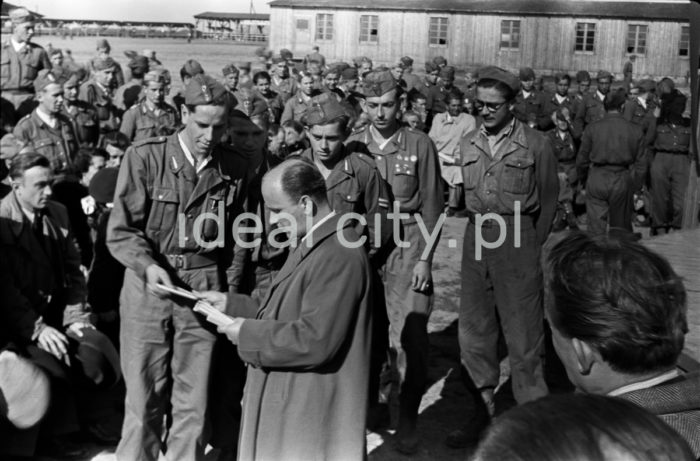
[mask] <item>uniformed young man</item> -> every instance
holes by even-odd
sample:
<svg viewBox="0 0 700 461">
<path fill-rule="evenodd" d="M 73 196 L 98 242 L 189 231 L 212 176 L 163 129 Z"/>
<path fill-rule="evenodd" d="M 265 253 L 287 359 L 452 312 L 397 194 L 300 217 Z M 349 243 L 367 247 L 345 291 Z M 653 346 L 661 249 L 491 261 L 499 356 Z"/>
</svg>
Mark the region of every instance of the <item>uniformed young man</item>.
<svg viewBox="0 0 700 461">
<path fill-rule="evenodd" d="M 118 131 L 122 113 L 116 106 L 113 101 L 113 92 L 112 88 L 114 80 L 114 75 L 116 68 L 116 62 L 110 57 L 103 58 L 97 58 L 92 61 L 93 71 L 92 78 L 82 84 L 80 88 L 79 98 L 94 106 L 96 108 L 100 122 L 100 133 L 103 134 L 115 131 Z"/>
<path fill-rule="evenodd" d="M 413 65 L 414 61 L 410 56 L 405 56 L 400 59 L 404 66 L 404 70 L 402 78 L 406 83 L 406 90 L 407 92 L 414 88 L 420 89 L 421 85 L 421 79 L 417 75 L 413 74 Z"/>
<path fill-rule="evenodd" d="M 94 70 L 94 65 L 95 61 L 110 58 L 111 46 L 107 39 L 101 38 L 96 41 L 96 55 L 89 63 L 90 70 Z M 125 83 L 125 76 L 121 65 L 114 59 L 114 77 L 111 83 L 111 89 L 117 89 Z M 129 56 L 131 60 L 133 56 Z M 137 53 L 133 52 L 134 56 Z"/>
<path fill-rule="evenodd" d="M 270 84 L 271 89 L 280 95 L 282 102 L 286 104 L 286 102 L 297 94 L 299 87 L 296 80 L 290 77 L 286 61 L 281 58 L 275 58 L 273 61 L 273 65 L 271 70 L 272 74 L 272 78 Z"/>
<path fill-rule="evenodd" d="M 518 404 L 531 401 L 548 394 L 543 371 L 544 338 L 542 293 L 543 284 L 539 252 L 549 233 L 556 208 L 558 189 L 557 163 L 550 144 L 544 135 L 516 118 L 512 112 L 521 83 L 515 75 L 497 67 L 486 67 L 478 70 L 475 106 L 483 121 L 481 127 L 462 138 L 460 149 L 466 204 L 469 220 L 465 231 L 461 271 L 462 281 L 459 317 L 459 339 L 464 380 L 474 409 L 463 427 L 451 433 L 445 442 L 451 447 L 464 447 L 475 442 L 495 412 L 494 391 L 499 381 L 498 336 L 501 328 L 508 348 L 513 394 Z M 483 242 L 497 242 L 501 244 L 484 247 Z"/>
<path fill-rule="evenodd" d="M 604 107 L 606 111 L 604 118 L 590 124 L 584 131 L 576 161 L 579 179 L 585 184 L 588 231 L 594 233 L 604 233 L 610 231 L 632 232 L 633 194 L 642 186 L 645 179 L 647 166 L 647 146 L 642 127 L 624 119 L 622 113 L 626 98 L 624 90 L 619 90 L 607 94 Z"/>
<path fill-rule="evenodd" d="M 431 92 L 433 87 L 437 84 L 438 77 L 440 72 L 440 68 L 431 61 L 427 61 L 425 65 L 425 74 L 422 83 L 418 89 L 419 92 L 427 97 L 427 95 Z M 427 104 L 426 109 L 430 114 L 432 111 L 432 99 L 427 99 Z"/>
<path fill-rule="evenodd" d="M 286 101 L 280 121 L 281 125 L 290 120 L 294 120 L 299 121 L 305 113 L 310 105 L 311 98 L 319 94 L 320 92 L 314 88 L 314 80 L 312 76 L 306 73 L 304 73 L 301 78 L 299 86 L 300 88 L 294 96 Z M 282 96 L 283 92 L 279 94 Z"/>
<path fill-rule="evenodd" d="M 579 109 L 579 100 L 569 95 L 569 91 L 571 82 L 571 77 L 566 73 L 557 73 L 555 76 L 555 92 L 544 99 L 543 111 L 541 121 L 539 128 L 546 131 L 557 128 L 557 122 L 554 114 L 561 110 L 560 114 L 564 117 L 571 134 L 578 140 L 582 134 L 575 132 L 573 121 Z"/>
<path fill-rule="evenodd" d="M 204 429 L 211 356 L 216 334 L 193 311 L 187 299 L 171 295 L 159 288 L 159 284 L 191 290 L 222 290 L 237 276 L 232 260 L 232 221 L 241 210 L 245 192 L 246 162 L 218 143 L 226 129 L 227 111 L 223 85 L 206 75 L 197 75 L 188 82 L 183 109 L 184 127 L 175 134 L 137 142 L 129 148 L 120 169 L 113 210 L 109 220 L 107 244 L 114 257 L 126 267 L 121 299 L 121 356 L 127 392 L 122 437 L 116 453 L 118 460 L 156 460 L 166 447 L 165 460 L 202 459 L 206 443 Z M 163 422 L 168 410 L 171 423 L 167 440 L 163 440 Z"/>
<path fill-rule="evenodd" d="M 515 103 L 513 109 L 515 118 L 533 128 L 540 129 L 541 125 L 545 125 L 548 118 L 544 112 L 545 99 L 540 91 L 535 86 L 535 74 L 532 68 L 524 67 L 519 70 L 519 77 L 521 89 L 516 96 Z"/>
<path fill-rule="evenodd" d="M 131 80 L 118 87 L 114 94 L 113 102 L 120 110 L 125 111 L 141 101 L 143 98 L 143 94 L 145 85 L 144 78 L 145 74 L 149 72 L 149 64 L 148 59 L 144 56 L 136 56 L 130 60 L 128 66 L 131 71 Z"/>
<path fill-rule="evenodd" d="M 257 91 L 266 101 L 269 118 L 270 123 L 279 123 L 284 106 L 279 94 L 272 90 L 270 86 L 271 76 L 265 71 L 261 71 L 254 74 L 253 79 L 254 84 Z"/>
<path fill-rule="evenodd" d="M 645 141 L 649 147 L 653 142 L 655 137 L 657 120 L 660 114 L 660 109 L 655 99 L 656 86 L 656 82 L 650 79 L 643 79 L 634 84 L 634 88 L 637 89 L 637 94 L 626 102 L 623 111 L 623 116 L 625 119 L 641 126 L 645 135 Z"/>
<path fill-rule="evenodd" d="M 180 124 L 179 115 L 175 108 L 164 102 L 165 94 L 165 82 L 163 72 L 159 70 L 149 71 L 144 78 L 144 86 L 145 99 L 125 112 L 121 124 L 120 131 L 128 137 L 131 143 L 152 137 L 174 133 Z"/>
<path fill-rule="evenodd" d="M 433 291 L 431 265 L 439 231 L 439 222 L 444 202 L 438 157 L 433 143 L 426 134 L 401 126 L 396 116 L 400 106 L 401 91 L 389 71 L 370 72 L 364 79 L 363 92 L 366 99 L 361 103 L 372 124 L 350 135 L 347 144 L 350 150 L 365 148 L 374 156 L 378 170 L 389 186 L 400 213 L 409 214 L 408 218 L 402 219 L 393 211 L 400 227 L 400 237 L 394 229 L 394 239 L 402 238 L 402 245 L 397 247 L 390 253 L 382 270 L 387 313 L 390 322 L 389 341 L 392 351 L 392 366 L 399 376 L 399 412 L 397 449 L 404 453 L 416 453 L 419 443 L 416 427 L 419 405 L 427 383 L 428 349 L 427 321 L 431 311 Z M 433 239 L 424 236 L 426 230 Z"/>
<path fill-rule="evenodd" d="M 584 96 L 584 95 L 588 94 L 590 88 L 591 82 L 591 78 L 589 72 L 584 70 L 577 71 L 576 78 L 578 87 L 577 92 L 575 96 L 578 101 L 582 101 Z"/>
<path fill-rule="evenodd" d="M 40 70 L 49 70 L 53 67 L 46 52 L 42 47 L 30 41 L 34 34 L 34 16 L 25 8 L 17 8 L 10 11 L 9 15 L 13 29 L 11 37 L 2 43 L 0 67 L 3 69 L 0 78 L 1 97 L 11 102 L 19 119 L 32 112 L 34 106 L 34 89 L 33 82 Z"/>
<path fill-rule="evenodd" d="M 597 73 L 596 79 L 597 81 L 597 88 L 595 93 L 586 92 L 583 97 L 574 121 L 577 132 L 583 133 L 585 127 L 594 122 L 603 118 L 606 113 L 604 106 L 604 101 L 611 88 L 613 80 L 612 73 L 602 70 Z"/>
<path fill-rule="evenodd" d="M 50 70 L 41 70 L 34 82 L 38 105 L 34 111 L 19 121 L 14 130 L 15 137 L 26 147 L 31 147 L 33 151 L 41 154 L 48 158 L 51 164 L 52 174 L 57 175 L 69 174 L 72 164 L 78 149 L 78 141 L 72 122 L 62 112 L 64 97 L 64 90 L 61 81 L 55 77 Z"/>
<path fill-rule="evenodd" d="M 455 68 L 451 66 L 445 66 L 440 68 L 436 85 L 429 88 L 426 94 L 428 101 L 428 105 L 433 115 L 446 112 L 447 110 L 448 100 L 453 94 L 457 96 L 462 100 L 463 98 L 463 94 L 460 89 L 454 86 L 455 74 Z"/>
</svg>

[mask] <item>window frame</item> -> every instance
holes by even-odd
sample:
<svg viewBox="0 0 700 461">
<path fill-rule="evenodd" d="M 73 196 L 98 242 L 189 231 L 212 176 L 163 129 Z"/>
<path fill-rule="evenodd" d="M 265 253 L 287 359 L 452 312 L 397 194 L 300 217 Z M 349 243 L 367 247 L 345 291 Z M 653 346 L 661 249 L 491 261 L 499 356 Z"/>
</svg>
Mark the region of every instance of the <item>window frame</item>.
<svg viewBox="0 0 700 461">
<path fill-rule="evenodd" d="M 324 42 L 328 42 L 333 41 L 334 37 L 334 14 L 328 13 L 317 13 L 315 19 L 315 29 L 314 33 L 315 41 Z"/>
<path fill-rule="evenodd" d="M 690 55 L 690 25 L 681 25 L 681 29 L 678 48 L 678 56 L 684 59 L 688 59 Z M 684 40 L 685 35 L 685 48 L 683 48 Z M 681 54 L 683 50 L 685 50 L 685 54 Z"/>
<path fill-rule="evenodd" d="M 628 24 L 627 31 L 626 43 L 625 52 L 628 56 L 634 55 L 641 56 L 646 56 L 648 49 L 649 24 L 633 23 L 635 24 Z M 640 33 L 643 29 L 644 33 L 643 52 L 639 52 L 639 41 Z M 635 30 L 634 40 L 633 45 L 634 50 L 631 52 L 626 52 L 630 47 L 630 35 L 633 30 Z"/>
<path fill-rule="evenodd" d="M 359 34 L 359 43 L 362 45 L 379 45 L 379 15 L 362 14 L 364 15 L 360 15 Z M 365 24 L 363 24 L 363 18 L 367 18 Z M 362 30 L 365 26 L 367 30 Z M 373 36 L 372 31 L 376 31 Z"/>
<path fill-rule="evenodd" d="M 594 22 L 576 22 L 575 26 L 574 47 L 574 53 L 577 54 L 594 55 L 596 51 L 596 40 L 597 24 Z M 582 49 L 578 49 L 579 43 L 579 32 L 583 32 L 581 46 L 582 44 Z M 591 45 L 592 49 L 588 49 L 589 34 L 592 34 Z M 580 26 L 585 26 L 581 30 Z"/>
<path fill-rule="evenodd" d="M 449 16 L 429 16 L 428 41 L 428 45 L 431 47 L 447 47 L 449 44 Z M 435 20 L 435 32 L 433 26 Z M 444 40 L 444 43 L 440 43 L 440 40 Z M 444 32 L 444 39 L 441 37 Z M 437 42 L 433 42 L 434 37 Z"/>
<path fill-rule="evenodd" d="M 522 21 L 519 19 L 502 19 L 501 21 L 499 35 L 499 50 L 504 51 L 520 51 L 521 42 L 522 34 L 521 35 L 522 27 Z M 513 26 L 517 24 L 517 46 L 513 47 L 514 40 L 512 38 L 515 29 Z M 504 25 L 509 24 L 509 29 L 507 33 L 508 37 L 508 41 L 504 40 Z M 503 45 L 507 42 L 508 46 Z"/>
</svg>

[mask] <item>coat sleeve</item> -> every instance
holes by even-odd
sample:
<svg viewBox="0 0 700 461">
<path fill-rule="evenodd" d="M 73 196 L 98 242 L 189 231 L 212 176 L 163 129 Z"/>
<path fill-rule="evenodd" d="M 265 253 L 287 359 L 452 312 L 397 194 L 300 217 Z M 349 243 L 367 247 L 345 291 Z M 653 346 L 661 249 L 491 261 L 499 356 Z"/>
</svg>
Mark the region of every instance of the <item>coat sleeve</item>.
<svg viewBox="0 0 700 461">
<path fill-rule="evenodd" d="M 156 264 L 153 249 L 146 237 L 144 229 L 147 221 L 150 199 L 147 189 L 147 167 L 145 159 L 131 146 L 125 154 L 123 163 L 119 172 L 115 193 L 114 206 L 109 219 L 107 235 L 107 245 L 111 253 L 122 265 L 135 271 L 140 277 L 144 277 L 146 269 L 150 264 Z"/>
<path fill-rule="evenodd" d="M 590 155 L 592 147 L 592 135 L 590 129 L 586 129 L 583 133 L 580 147 L 577 155 L 576 164 L 578 177 L 581 184 L 585 185 L 585 184 L 590 163 Z"/>
<path fill-rule="evenodd" d="M 293 120 L 293 97 L 286 101 L 283 112 L 280 120 L 280 124 L 283 125 L 286 121 L 291 120 Z"/>
<path fill-rule="evenodd" d="M 651 149 L 647 142 L 647 138 L 640 129 L 639 132 L 639 138 L 636 142 L 636 157 L 634 162 L 633 183 L 635 190 L 641 189 L 644 185 L 648 168 L 650 151 Z"/>
<path fill-rule="evenodd" d="M 388 186 L 375 166 L 369 172 L 366 189 L 364 193 L 365 209 L 367 213 L 366 217 L 368 222 L 369 242 L 369 256 L 371 257 L 378 253 L 379 249 L 384 246 L 390 241 L 392 232 L 392 227 L 388 221 L 387 216 L 390 200 L 390 195 Z M 380 229 L 380 235 L 376 234 L 376 226 L 377 222 L 379 223 Z M 378 221 L 375 220 L 375 216 L 379 216 Z M 377 243 L 377 237 L 379 237 L 379 241 Z"/>
<path fill-rule="evenodd" d="M 7 253 L 12 250 L 0 248 L 0 292 L 2 292 L 3 301 L 0 305 L 0 319 L 1 325 L 0 330 L 3 330 L 9 334 L 9 340 L 15 338 L 19 338 L 25 341 L 31 341 L 35 331 L 35 327 L 40 316 L 39 315 L 30 301 L 18 288 L 18 284 L 15 280 L 15 274 L 9 265 L 10 257 Z M 0 343 L 0 348 L 4 345 Z"/>
<path fill-rule="evenodd" d="M 298 278 L 305 286 L 295 288 L 294 293 L 299 295 L 293 298 L 287 297 L 279 310 L 284 310 L 288 303 L 300 303 L 290 308 L 300 311 L 297 319 L 286 321 L 271 319 L 257 319 L 245 320 L 240 329 L 238 351 L 244 361 L 257 367 L 276 368 L 290 368 L 312 370 L 332 361 L 347 339 L 355 325 L 358 311 L 369 282 L 368 267 L 364 254 L 357 252 L 349 253 L 342 260 L 342 264 L 338 264 L 339 257 L 317 257 L 308 273 Z"/>
<path fill-rule="evenodd" d="M 126 135 L 129 140 L 133 141 L 136 129 L 136 110 L 127 110 L 124 114 L 119 131 L 125 135 Z"/>
<path fill-rule="evenodd" d="M 85 277 L 80 268 L 81 262 L 80 254 L 76 240 L 71 229 L 67 213 L 63 210 L 61 219 L 62 223 L 62 227 L 66 232 L 63 243 L 64 247 L 63 249 L 66 284 L 66 307 L 63 314 L 63 325 L 66 326 L 76 322 L 89 322 L 90 318 L 90 314 L 86 307 L 87 295 L 87 285 Z"/>
<path fill-rule="evenodd" d="M 536 227 L 536 233 L 540 244 L 544 243 L 551 229 L 556 210 L 559 191 L 558 168 L 558 163 L 551 146 L 549 139 L 544 138 L 536 165 L 538 180 L 538 191 L 540 207 L 540 212 L 537 218 Z"/>
<path fill-rule="evenodd" d="M 427 142 L 426 155 L 419 164 L 421 205 L 421 216 L 425 224 L 426 229 L 431 235 L 437 225 L 443 210 L 444 200 L 443 182 L 439 165 L 438 156 L 434 143 L 428 138 L 426 138 Z M 431 263 L 436 246 L 439 241 L 437 237 L 425 260 Z"/>
</svg>

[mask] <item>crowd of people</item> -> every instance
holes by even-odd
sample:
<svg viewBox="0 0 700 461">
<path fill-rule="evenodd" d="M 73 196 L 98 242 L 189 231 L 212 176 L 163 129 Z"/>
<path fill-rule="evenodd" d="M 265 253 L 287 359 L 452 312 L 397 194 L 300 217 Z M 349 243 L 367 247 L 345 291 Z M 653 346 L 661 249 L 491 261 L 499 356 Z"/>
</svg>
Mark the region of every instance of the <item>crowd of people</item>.
<svg viewBox="0 0 700 461">
<path fill-rule="evenodd" d="M 347 62 L 327 62 L 317 47 L 298 64 L 289 50 L 262 55 L 257 63 L 229 63 L 209 74 L 196 59 L 187 59 L 180 69 L 181 91 L 173 90 L 173 78 L 152 53 L 132 54 L 124 69 L 111 57 L 109 42 L 99 39 L 96 56 L 84 67 L 66 67 L 62 50 L 46 50 L 31 41 L 35 19 L 25 8 L 12 10 L 13 35 L 2 46 L 2 124 L 0 210 L 0 454 L 19 457 L 83 455 L 86 439 L 115 445 L 118 460 L 201 460 L 210 446 L 221 460 L 365 460 L 367 431 L 395 430 L 395 450 L 409 456 L 420 450 L 419 407 L 429 381 L 428 321 L 434 304 L 433 258 L 446 217 L 465 219 L 458 331 L 461 375 L 469 401 L 461 424 L 445 437 L 450 448 L 477 447 L 473 459 L 694 459 L 700 456 L 700 375 L 675 368 L 688 331 L 686 289 L 666 260 L 635 242 L 635 197 L 647 194 L 652 236 L 679 230 L 689 167 L 690 131 L 685 98 L 670 79 L 629 81 L 614 89 L 612 73 L 578 71 L 574 90 L 570 74 L 556 73 L 551 94 L 529 67 L 516 74 L 491 65 L 466 74 L 464 87 L 455 84 L 456 69 L 440 56 L 426 63 L 423 75 L 414 74 L 410 56 L 378 67 L 366 56 Z M 496 407 L 502 343 L 507 347 L 515 410 Z M 567 389 L 589 394 L 552 397 L 550 375 L 558 369 Z M 561 241 L 542 258 L 543 246 L 555 233 Z M 117 429 L 104 425 L 106 418 L 117 419 Z"/>
</svg>

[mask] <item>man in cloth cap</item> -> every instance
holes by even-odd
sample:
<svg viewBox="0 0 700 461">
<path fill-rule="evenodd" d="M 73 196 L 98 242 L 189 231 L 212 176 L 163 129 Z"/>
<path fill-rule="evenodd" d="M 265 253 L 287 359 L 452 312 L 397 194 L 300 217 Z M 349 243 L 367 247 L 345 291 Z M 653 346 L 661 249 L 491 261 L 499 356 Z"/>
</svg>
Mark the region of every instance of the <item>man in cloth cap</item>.
<svg viewBox="0 0 700 461">
<path fill-rule="evenodd" d="M 30 41 L 34 34 L 35 18 L 26 8 L 17 8 L 10 11 L 9 15 L 12 23 L 13 31 L 9 39 L 2 42 L 1 57 L 2 76 L 0 78 L 0 89 L 2 97 L 12 103 L 19 119 L 31 112 L 34 106 L 33 101 L 35 93 L 33 83 L 40 70 L 49 70 L 53 67 L 46 52 L 42 47 Z"/>
<path fill-rule="evenodd" d="M 299 121 L 311 104 L 311 98 L 319 94 L 321 92 L 314 88 L 314 77 L 304 72 L 299 83 L 299 89 L 293 97 L 287 100 L 279 123 L 284 124 L 286 121 L 293 120 Z"/>
<path fill-rule="evenodd" d="M 131 71 L 131 80 L 122 85 L 115 91 L 113 100 L 115 105 L 122 111 L 125 111 L 143 99 L 144 77 L 149 71 L 149 66 L 148 59 L 143 56 L 136 56 L 130 60 L 128 66 Z"/>
<path fill-rule="evenodd" d="M 657 119 L 660 115 L 660 109 L 656 99 L 656 81 L 649 79 L 642 79 L 633 85 L 637 90 L 637 94 L 626 102 L 623 112 L 623 117 L 627 120 L 637 124 L 641 126 L 645 134 L 645 140 L 649 148 L 654 140 L 656 132 Z"/>
<path fill-rule="evenodd" d="M 85 101 L 78 99 L 81 77 L 81 73 L 72 73 L 67 79 L 63 81 L 64 100 L 62 112 L 71 122 L 80 147 L 93 147 L 97 145 L 100 133 L 99 128 L 99 119 L 96 108 Z"/>
<path fill-rule="evenodd" d="M 284 104 L 298 92 L 299 88 L 296 80 L 290 77 L 288 68 L 284 59 L 280 58 L 275 58 L 271 69 L 272 77 L 270 84 L 272 90 L 279 94 Z"/>
<path fill-rule="evenodd" d="M 455 74 L 455 68 L 451 66 L 444 66 L 440 68 L 438 75 L 437 85 L 430 87 L 428 93 L 426 93 L 428 100 L 428 105 L 431 109 L 432 115 L 447 112 L 447 99 L 453 95 L 457 96 L 461 99 L 463 99 L 463 94 L 460 89 L 454 86 Z"/>
<path fill-rule="evenodd" d="M 591 82 L 591 78 L 589 72 L 584 70 L 577 71 L 576 77 L 577 85 L 578 85 L 577 92 L 575 96 L 577 100 L 582 101 L 585 94 L 589 93 Z"/>
<path fill-rule="evenodd" d="M 594 94 L 589 92 L 584 95 L 574 122 L 576 125 L 576 130 L 582 133 L 586 126 L 596 121 L 601 119 L 605 116 L 606 112 L 604 105 L 605 98 L 610 92 L 613 80 L 612 73 L 602 70 L 597 73 L 596 79 L 597 81 L 597 88 Z"/>
<path fill-rule="evenodd" d="M 319 52 L 319 46 L 314 45 L 310 54 L 306 55 L 303 61 L 305 68 L 310 62 L 314 61 L 319 63 L 323 67 L 325 67 L 326 61 L 325 57 Z"/>
<path fill-rule="evenodd" d="M 521 89 L 516 96 L 515 104 L 513 109 L 515 117 L 520 121 L 527 124 L 532 128 L 538 129 L 547 124 L 548 117 L 544 112 L 545 99 L 543 94 L 535 88 L 535 74 L 532 68 L 524 67 L 519 70 L 519 77 Z"/>
<path fill-rule="evenodd" d="M 611 232 L 632 233 L 633 194 L 644 184 L 647 171 L 648 159 L 648 146 L 641 126 L 624 119 L 622 113 L 626 100 L 626 90 L 617 90 L 607 94 L 604 101 L 605 116 L 587 126 L 583 134 L 577 160 L 578 177 L 585 186 L 586 192 L 586 207 L 588 222 L 588 232 L 593 233 L 606 233 L 609 227 Z"/>
<path fill-rule="evenodd" d="M 462 280 L 458 333 L 464 381 L 474 408 L 464 426 L 451 433 L 445 442 L 452 448 L 464 447 L 475 443 L 495 411 L 494 392 L 499 381 L 498 330 L 502 329 L 508 349 L 514 398 L 520 405 L 548 394 L 543 371 L 544 338 L 542 293 L 543 281 L 540 266 L 540 250 L 549 233 L 555 213 L 558 193 L 557 162 L 546 136 L 514 117 L 512 112 L 521 83 L 515 75 L 498 67 L 486 67 L 478 70 L 475 108 L 483 121 L 481 127 L 462 138 L 460 151 L 466 206 L 469 221 L 464 236 L 461 272 Z M 481 243 L 498 241 L 499 245 L 483 247 Z"/>
<path fill-rule="evenodd" d="M 152 137 L 173 134 L 180 125 L 180 118 L 176 109 L 165 102 L 165 80 L 162 70 L 154 70 L 147 73 L 144 79 L 144 88 L 145 98 L 125 112 L 119 131 L 126 135 L 130 142 L 135 142 Z"/>
<path fill-rule="evenodd" d="M 40 425 L 13 434 L 3 441 L 2 452 L 13 445 L 19 451 L 11 454 L 33 457 L 35 447 L 54 449 L 63 448 L 63 453 L 45 453 L 59 456 L 80 453 L 76 449 L 45 438 L 49 433 L 54 437 L 77 432 L 80 428 L 77 416 L 85 417 L 91 405 L 76 405 L 77 400 L 85 400 L 86 385 L 110 387 L 120 380 L 120 372 L 117 352 L 107 338 L 93 327 L 86 301 L 86 280 L 80 268 L 80 256 L 74 240 L 66 208 L 51 199 L 53 173 L 48 158 L 34 152 L 26 152 L 15 157 L 10 166 L 12 192 L 0 202 L 0 259 L 2 263 L 2 281 L 4 321 L 0 335 L 8 338 L 19 355 L 27 357 L 46 371 L 51 380 L 52 404 L 48 418 Z M 22 441 L 32 443 L 22 446 Z"/>
<path fill-rule="evenodd" d="M 346 143 L 350 150 L 365 149 L 372 155 L 383 179 L 388 183 L 394 198 L 394 205 L 389 209 L 394 215 L 394 242 L 401 234 L 403 242 L 389 254 L 381 271 L 389 322 L 389 343 L 392 350 L 392 368 L 397 372 L 399 389 L 398 450 L 404 453 L 416 453 L 419 443 L 416 427 L 419 405 L 427 383 L 428 347 L 427 323 L 432 306 L 433 292 L 431 266 L 441 224 L 439 220 L 443 207 L 443 191 L 437 154 L 430 138 L 424 133 L 402 126 L 397 118 L 402 91 L 389 71 L 369 72 L 362 88 L 366 99 L 362 103 L 364 111 L 368 114 L 371 124 L 352 134 Z M 371 395 L 370 399 L 376 404 L 377 395 Z M 418 226 L 419 219 L 425 226 Z M 429 236 L 422 234 L 427 229 Z"/>
<path fill-rule="evenodd" d="M 540 126 L 540 130 L 550 130 L 556 128 L 557 123 L 555 119 L 555 113 L 561 110 L 561 115 L 565 117 L 571 134 L 578 140 L 582 134 L 576 132 L 573 125 L 573 121 L 579 109 L 579 100 L 574 97 L 569 95 L 569 91 L 571 82 L 571 77 L 566 73 L 558 73 L 554 75 L 555 83 L 555 92 L 550 95 L 543 95 L 544 100 L 543 111 Z"/>
<path fill-rule="evenodd" d="M 185 100 L 182 110 L 184 127 L 176 133 L 135 142 L 128 150 L 120 169 L 113 208 L 108 225 L 107 244 L 114 257 L 126 267 L 121 299 L 121 356 L 127 392 L 122 438 L 116 452 L 119 460 L 157 460 L 161 451 L 167 460 L 202 459 L 206 445 L 204 429 L 211 356 L 216 334 L 193 311 L 188 299 L 165 292 L 160 286 L 178 286 L 188 290 L 221 290 L 234 279 L 233 253 L 233 220 L 242 209 L 245 193 L 246 162 L 218 143 L 226 128 L 228 111 L 224 87 L 212 77 L 200 74 L 191 78 L 185 89 Z M 167 440 L 163 440 L 163 420 L 169 408 L 170 424 Z M 216 216 L 202 218 L 205 212 Z"/>
<path fill-rule="evenodd" d="M 94 61 L 98 59 L 105 59 L 110 56 L 111 50 L 111 46 L 107 39 L 101 38 L 97 40 L 96 46 L 97 56 L 90 61 L 90 70 L 94 69 Z M 112 89 L 120 88 L 125 82 L 125 78 L 123 70 L 120 64 L 115 59 L 114 64 L 114 77 L 112 85 Z M 136 55 L 136 52 L 131 56 L 126 55 L 131 59 Z"/>
<path fill-rule="evenodd" d="M 404 66 L 403 79 L 406 83 L 406 90 L 407 92 L 414 88 L 420 89 L 421 84 L 421 80 L 419 76 L 413 74 L 413 65 L 414 61 L 411 57 L 407 56 L 403 56 L 400 60 Z"/>
<path fill-rule="evenodd" d="M 116 63 L 111 57 L 107 56 L 106 58 L 97 58 L 92 61 L 93 70 L 91 79 L 85 82 L 81 86 L 79 96 L 80 99 L 87 102 L 96 108 L 100 122 L 100 133 L 103 134 L 119 130 L 122 112 L 113 101 L 113 86 L 115 77 Z"/>
</svg>

